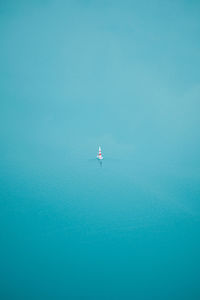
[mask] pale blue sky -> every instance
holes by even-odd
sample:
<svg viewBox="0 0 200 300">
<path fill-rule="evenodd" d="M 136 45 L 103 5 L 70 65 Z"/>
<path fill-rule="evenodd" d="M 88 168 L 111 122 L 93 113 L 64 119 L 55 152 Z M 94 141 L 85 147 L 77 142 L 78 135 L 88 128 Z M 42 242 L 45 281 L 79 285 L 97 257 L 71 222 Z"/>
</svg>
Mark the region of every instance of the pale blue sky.
<svg viewBox="0 0 200 300">
<path fill-rule="evenodd" d="M 199 150 L 199 137 L 200 51 L 200 6 L 198 1 L 81 1 L 28 1 L 7 1 L 1 4 L 0 14 L 1 48 L 1 120 L 3 124 L 3 142 L 8 143 L 14 148 L 16 136 L 24 142 L 25 132 L 27 142 L 39 146 L 40 140 L 50 148 L 52 143 L 62 143 L 71 152 L 81 144 L 89 153 L 92 146 L 101 143 L 111 153 L 111 146 L 135 149 L 136 154 L 152 155 L 158 150 L 157 155 L 180 157 L 184 160 L 197 157 Z"/>
</svg>

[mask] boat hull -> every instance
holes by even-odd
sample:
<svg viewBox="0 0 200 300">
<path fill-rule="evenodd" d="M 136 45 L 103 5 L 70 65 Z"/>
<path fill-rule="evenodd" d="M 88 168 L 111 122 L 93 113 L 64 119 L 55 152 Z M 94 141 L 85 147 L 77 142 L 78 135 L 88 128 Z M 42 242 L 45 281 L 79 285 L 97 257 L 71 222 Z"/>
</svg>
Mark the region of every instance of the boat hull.
<svg viewBox="0 0 200 300">
<path fill-rule="evenodd" d="M 101 161 L 102 159 L 103 161 L 103 157 L 97 157 L 97 159 Z"/>
</svg>

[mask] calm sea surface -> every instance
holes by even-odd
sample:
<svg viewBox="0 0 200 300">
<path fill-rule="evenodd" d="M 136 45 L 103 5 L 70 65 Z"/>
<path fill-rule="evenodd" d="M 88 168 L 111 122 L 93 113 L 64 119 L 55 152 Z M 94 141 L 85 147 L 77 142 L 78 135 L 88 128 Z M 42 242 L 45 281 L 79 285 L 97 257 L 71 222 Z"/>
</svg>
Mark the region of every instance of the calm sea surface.
<svg viewBox="0 0 200 300">
<path fill-rule="evenodd" d="M 198 174 L 194 174 L 189 170 L 166 169 L 158 170 L 146 165 L 138 165 L 132 161 L 114 160 L 105 160 L 101 168 L 97 161 L 77 160 L 74 164 L 63 157 L 52 157 L 52 162 L 42 155 L 39 159 L 35 157 L 29 168 L 23 167 L 23 161 L 14 166 L 5 166 L 1 173 L 1 218 L 1 267 L 2 299 L 198 299 L 199 291 L 199 253 L 200 249 L 199 238 L 200 229 L 199 218 L 199 195 Z"/>
<path fill-rule="evenodd" d="M 200 133 L 199 103 L 200 87 L 199 75 L 200 65 L 200 20 L 199 15 L 200 7 L 198 1 L 102 1 L 50 1 L 17 1 L 7 0 L 0 3 L 0 225 L 0 300 L 7 300 L 163 300 L 200 300 Z M 105 158 L 101 167 L 95 158 L 100 144 Z"/>
</svg>

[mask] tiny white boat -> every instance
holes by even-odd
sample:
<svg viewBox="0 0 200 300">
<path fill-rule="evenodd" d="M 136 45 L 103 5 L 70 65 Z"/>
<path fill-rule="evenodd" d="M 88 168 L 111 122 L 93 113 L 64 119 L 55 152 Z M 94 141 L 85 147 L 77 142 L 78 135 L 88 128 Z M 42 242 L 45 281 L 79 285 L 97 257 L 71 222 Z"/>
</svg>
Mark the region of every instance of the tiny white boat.
<svg viewBox="0 0 200 300">
<path fill-rule="evenodd" d="M 97 157 L 97 159 L 101 161 L 102 159 L 103 161 L 103 157 L 101 153 L 101 147 L 99 145 L 99 151 Z"/>
</svg>

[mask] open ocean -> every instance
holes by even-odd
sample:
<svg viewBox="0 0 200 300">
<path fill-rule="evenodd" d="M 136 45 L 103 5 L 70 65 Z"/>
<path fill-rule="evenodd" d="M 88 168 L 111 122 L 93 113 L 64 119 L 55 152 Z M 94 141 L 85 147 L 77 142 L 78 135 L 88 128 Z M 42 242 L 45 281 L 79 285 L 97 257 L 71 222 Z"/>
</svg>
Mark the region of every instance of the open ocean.
<svg viewBox="0 0 200 300">
<path fill-rule="evenodd" d="M 10 1 L 0 2 L 0 214 L 0 300 L 44 300 L 49 299 L 86 300 L 200 300 L 200 294 L 200 97 L 200 5 L 198 1 L 102 1 Z M 102 167 L 96 159 L 100 144 L 104 158 Z"/>
</svg>

